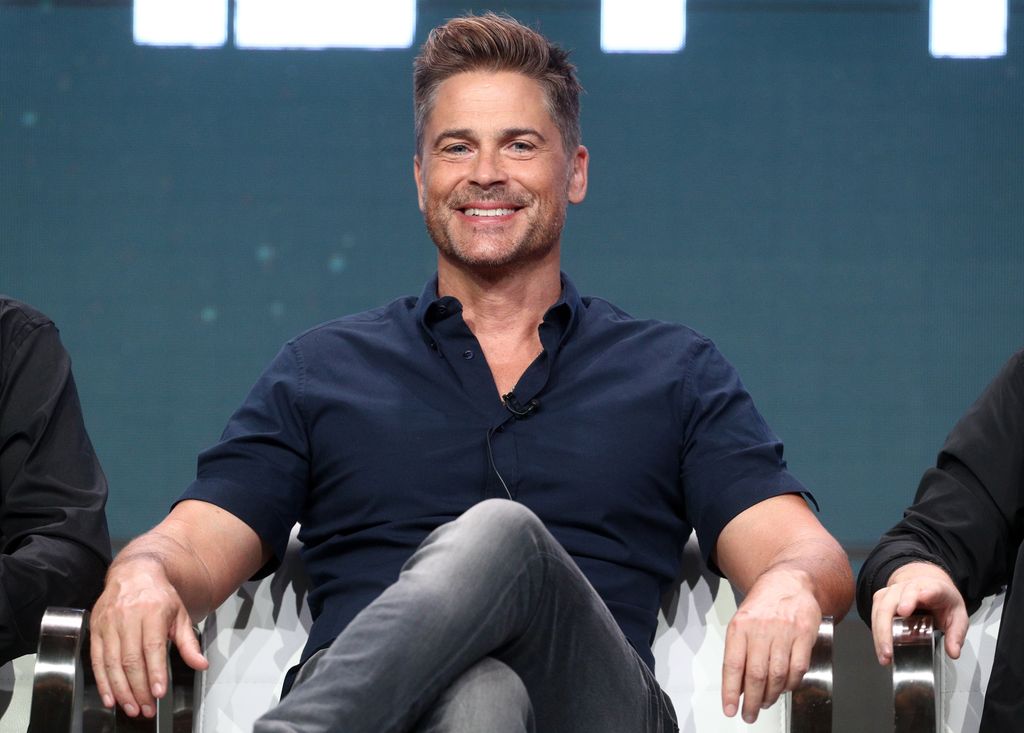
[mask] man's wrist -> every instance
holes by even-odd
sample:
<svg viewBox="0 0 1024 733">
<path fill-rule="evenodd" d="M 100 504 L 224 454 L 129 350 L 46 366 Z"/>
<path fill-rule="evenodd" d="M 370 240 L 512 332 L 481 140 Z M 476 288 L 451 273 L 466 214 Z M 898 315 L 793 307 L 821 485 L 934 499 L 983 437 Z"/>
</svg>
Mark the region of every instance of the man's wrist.
<svg viewBox="0 0 1024 733">
<path fill-rule="evenodd" d="M 952 583 L 949 573 L 941 566 L 930 561 L 918 559 L 914 559 L 901 565 L 891 573 L 885 585 L 890 586 L 900 582 L 904 582 L 909 579 L 918 578 L 923 574 L 935 577 L 940 577 L 949 582 Z"/>
</svg>

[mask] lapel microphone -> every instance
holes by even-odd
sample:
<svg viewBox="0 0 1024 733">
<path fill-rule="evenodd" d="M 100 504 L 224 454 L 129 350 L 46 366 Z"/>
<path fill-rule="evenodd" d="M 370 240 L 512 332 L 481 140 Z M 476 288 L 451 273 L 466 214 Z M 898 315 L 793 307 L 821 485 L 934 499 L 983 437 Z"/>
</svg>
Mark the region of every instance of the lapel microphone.
<svg viewBox="0 0 1024 733">
<path fill-rule="evenodd" d="M 512 391 L 502 396 L 502 401 L 506 409 L 518 420 L 525 419 L 533 414 L 539 407 L 540 402 L 536 399 L 531 399 L 524 406 L 517 398 Z"/>
</svg>

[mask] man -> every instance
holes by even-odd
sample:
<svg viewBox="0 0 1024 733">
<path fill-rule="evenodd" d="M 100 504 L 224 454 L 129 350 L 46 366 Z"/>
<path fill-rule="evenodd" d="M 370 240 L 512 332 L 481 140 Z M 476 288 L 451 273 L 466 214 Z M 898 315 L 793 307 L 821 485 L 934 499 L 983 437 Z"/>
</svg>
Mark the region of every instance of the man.
<svg viewBox="0 0 1024 733">
<path fill-rule="evenodd" d="M 937 629 L 943 630 L 946 654 L 958 659 L 968 628 L 968 608 L 976 608 L 984 597 L 1008 586 L 1002 617 L 1012 622 L 1001 624 L 981 721 L 981 731 L 1024 730 L 1024 637 L 1016 621 L 1024 617 L 1024 598 L 1020 591 L 1024 534 L 1024 351 L 1017 352 L 954 427 L 938 456 L 936 467 L 924 472 L 914 503 L 896 526 L 885 535 L 863 565 L 858 581 L 858 610 L 871 627 L 876 653 L 882 665 L 892 661 L 892 619 L 925 610 L 934 616 Z"/>
<path fill-rule="evenodd" d="M 580 297 L 558 266 L 566 206 L 586 196 L 589 153 L 579 142 L 578 83 L 566 53 L 511 19 L 490 15 L 453 20 L 432 32 L 415 63 L 416 152 L 413 172 L 427 228 L 438 249 L 438 272 L 421 295 L 315 328 L 286 345 L 228 425 L 220 444 L 201 456 L 199 476 L 163 523 L 128 547 L 115 563 L 93 617 L 93 663 L 105 702 L 148 715 L 165 688 L 163 645 L 170 635 L 193 667 L 204 667 L 190 625 L 283 551 L 290 527 L 299 520 L 315 620 L 294 687 L 256 726 L 256 731 L 674 731 L 672 707 L 653 679 L 651 647 L 660 596 L 673 582 L 685 540 L 695 525 L 705 552 L 747 595 L 729 631 L 724 667 L 723 710 L 749 720 L 802 678 L 822 613 L 841 615 L 852 600 L 852 581 L 846 556 L 806 507 L 802 486 L 786 472 L 780 445 L 760 418 L 734 372 L 708 341 L 681 326 L 634 320 L 604 301 Z"/>
<path fill-rule="evenodd" d="M 107 485 L 84 426 L 69 358 L 51 319 L 24 304 L 0 295 L 0 549 L 0 665 L 20 655 L 36 652 L 41 618 L 48 605 L 88 606 L 98 597 L 111 553 L 105 513 Z"/>
</svg>

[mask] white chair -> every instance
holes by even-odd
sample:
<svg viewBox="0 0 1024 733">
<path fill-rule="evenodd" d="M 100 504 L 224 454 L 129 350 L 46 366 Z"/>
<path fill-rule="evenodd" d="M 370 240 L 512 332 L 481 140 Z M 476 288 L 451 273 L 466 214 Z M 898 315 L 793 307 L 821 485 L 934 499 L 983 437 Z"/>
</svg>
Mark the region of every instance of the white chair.
<svg viewBox="0 0 1024 733">
<path fill-rule="evenodd" d="M 255 719 L 278 700 L 284 674 L 297 661 L 311 622 L 304 600 L 308 585 L 298 559 L 298 542 L 293 538 L 285 562 L 272 579 L 248 583 L 206 620 L 203 630 L 203 646 L 211 665 L 203 676 L 196 719 L 196 733 L 248 733 Z M 738 717 L 729 720 L 720 710 L 721 668 L 726 626 L 736 609 L 736 599 L 729 584 L 705 569 L 693 537 L 685 550 L 679 587 L 664 603 L 654 644 L 657 678 L 676 706 L 681 733 L 700 731 L 746 731 L 781 732 L 795 730 L 784 702 L 762 712 L 755 726 L 748 726 Z M 831 730 L 820 724 L 799 730 Z M 819 703 L 820 695 L 811 695 Z M 827 671 L 831 674 L 830 656 Z"/>
<path fill-rule="evenodd" d="M 285 673 L 298 659 L 312 623 L 306 600 L 308 582 L 299 558 L 299 543 L 293 534 L 285 559 L 274 576 L 246 583 L 203 622 L 201 630 L 202 646 L 211 666 L 193 678 L 180 667 L 170 699 L 160 704 L 156 723 L 118 715 L 115 727 L 113 715 L 96 709 L 89 691 L 84 692 L 86 715 L 82 733 L 130 730 L 155 732 L 192 730 L 196 733 L 250 733 L 254 720 L 278 701 Z M 747 726 L 739 718 L 727 719 L 721 712 L 720 681 L 725 629 L 737 606 L 730 585 L 704 569 L 695 541 L 691 538 L 684 555 L 679 586 L 664 602 L 654 647 L 658 679 L 674 701 L 682 733 L 713 731 L 827 732 L 831 730 L 831 622 L 825 623 L 803 688 L 791 697 L 792 715 L 782 702 L 761 713 L 755 726 Z M 31 733 L 69 733 L 67 727 L 34 726 Z M 89 671 L 78 670 L 88 683 Z"/>
<path fill-rule="evenodd" d="M 746 725 L 739 716 L 726 718 L 721 708 L 721 674 L 727 625 L 736 611 L 739 600 L 728 582 L 711 572 L 703 562 L 694 535 L 685 546 L 679 582 L 672 594 L 663 601 L 653 648 L 658 681 L 671 698 L 676 709 L 680 733 L 745 731 L 780 733 L 806 731 L 831 732 L 832 662 L 832 621 L 827 618 L 822 624 L 809 669 L 801 688 L 767 710 L 762 711 L 754 725 Z"/>
<path fill-rule="evenodd" d="M 5 733 L 24 733 L 28 728 L 33 677 L 36 655 L 25 655 L 0 666 L 0 732 Z"/>
</svg>

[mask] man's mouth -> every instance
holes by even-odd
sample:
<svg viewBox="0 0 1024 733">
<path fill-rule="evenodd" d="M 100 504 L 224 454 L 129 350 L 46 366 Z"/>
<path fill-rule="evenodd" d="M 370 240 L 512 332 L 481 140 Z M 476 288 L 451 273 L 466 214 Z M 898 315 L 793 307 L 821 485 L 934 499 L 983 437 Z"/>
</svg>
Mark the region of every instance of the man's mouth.
<svg viewBox="0 0 1024 733">
<path fill-rule="evenodd" d="M 471 208 L 460 209 L 464 215 L 472 217 L 497 217 L 510 215 L 515 213 L 519 209 L 513 208 Z"/>
</svg>

